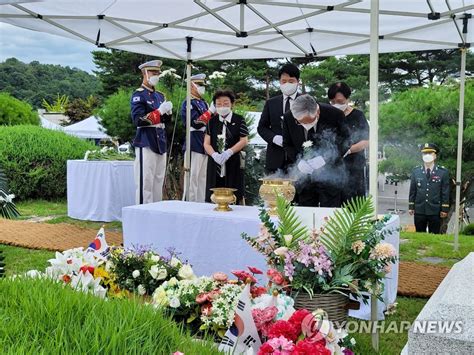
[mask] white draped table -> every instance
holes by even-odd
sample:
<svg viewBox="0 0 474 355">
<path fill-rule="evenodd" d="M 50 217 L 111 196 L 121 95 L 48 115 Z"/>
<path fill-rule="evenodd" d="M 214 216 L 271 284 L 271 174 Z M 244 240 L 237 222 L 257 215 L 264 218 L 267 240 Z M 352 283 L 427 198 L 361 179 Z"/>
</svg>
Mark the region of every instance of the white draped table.
<svg viewBox="0 0 474 355">
<path fill-rule="evenodd" d="M 133 168 L 133 161 L 99 161 L 67 160 L 67 193 L 68 215 L 69 217 L 82 220 L 103 221 L 107 222 L 121 220 L 123 207 L 135 204 L 135 190 Z"/>
<path fill-rule="evenodd" d="M 262 255 L 250 247 L 241 237 L 242 231 L 254 237 L 258 234 L 261 224 L 258 215 L 258 206 L 232 206 L 233 212 L 215 212 L 213 204 L 177 201 L 163 201 L 156 203 L 124 207 L 123 212 L 123 222 L 124 244 L 127 247 L 148 245 L 152 247 L 161 253 L 165 253 L 168 248 L 172 247 L 193 265 L 194 272 L 198 275 L 211 275 L 218 270 L 230 274 L 231 270 L 244 269 L 248 266 L 253 266 L 263 270 L 267 269 L 265 259 Z M 327 208 L 296 207 L 296 211 L 306 226 L 313 227 L 313 214 L 316 229 L 323 225 L 324 218 L 332 215 L 335 209 Z M 387 304 L 393 303 L 396 297 L 398 281 L 398 262 L 385 280 L 385 287 L 384 298 Z M 398 216 L 392 216 L 386 227 L 394 232 L 387 235 L 386 241 L 393 244 L 398 253 L 400 220 Z M 362 305 L 359 311 L 350 311 L 350 315 L 359 318 L 370 319 L 370 306 Z M 379 318 L 383 319 L 383 310 L 387 307 L 381 303 L 379 307 Z"/>
</svg>

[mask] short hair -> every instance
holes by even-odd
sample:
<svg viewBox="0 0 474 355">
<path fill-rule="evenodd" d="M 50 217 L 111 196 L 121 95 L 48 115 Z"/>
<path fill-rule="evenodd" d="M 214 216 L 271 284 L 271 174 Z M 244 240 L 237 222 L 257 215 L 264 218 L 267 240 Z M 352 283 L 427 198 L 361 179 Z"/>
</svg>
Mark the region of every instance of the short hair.
<svg viewBox="0 0 474 355">
<path fill-rule="evenodd" d="M 304 116 L 305 115 L 311 115 L 316 113 L 318 109 L 318 105 L 316 101 L 313 97 L 308 94 L 304 94 L 297 97 L 294 101 L 291 107 L 291 112 L 295 118 Z"/>
<path fill-rule="evenodd" d="M 330 100 L 334 99 L 337 93 L 341 93 L 347 100 L 349 98 L 351 94 L 351 90 L 349 86 L 344 82 L 339 82 L 332 84 L 329 88 L 327 94 L 329 100 Z"/>
<path fill-rule="evenodd" d="M 235 95 L 232 90 L 228 89 L 218 89 L 213 96 L 212 100 L 215 105 L 217 99 L 221 97 L 228 97 L 233 105 L 234 101 L 235 103 Z"/>
<path fill-rule="evenodd" d="M 278 78 L 280 79 L 282 75 L 283 74 L 287 74 L 291 77 L 293 77 L 299 80 L 300 76 L 300 71 L 297 66 L 291 63 L 290 63 L 283 65 L 280 69 L 278 73 Z"/>
</svg>

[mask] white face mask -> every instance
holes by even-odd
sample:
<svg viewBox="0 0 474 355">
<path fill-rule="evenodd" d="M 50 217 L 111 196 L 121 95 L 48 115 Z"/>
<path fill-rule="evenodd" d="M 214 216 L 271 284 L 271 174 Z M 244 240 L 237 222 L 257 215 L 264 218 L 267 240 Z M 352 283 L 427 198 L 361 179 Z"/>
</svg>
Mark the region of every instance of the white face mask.
<svg viewBox="0 0 474 355">
<path fill-rule="evenodd" d="M 218 107 L 217 106 L 216 111 L 219 115 L 225 117 L 223 116 L 227 116 L 231 111 L 231 108 L 229 107 Z"/>
<path fill-rule="evenodd" d="M 430 163 L 434 161 L 434 158 L 432 154 L 423 154 L 422 158 L 425 163 Z"/>
<path fill-rule="evenodd" d="M 154 75 L 148 78 L 148 82 L 151 86 L 155 87 L 158 83 L 159 81 L 159 77 L 158 75 Z"/>
<path fill-rule="evenodd" d="M 312 128 L 317 124 L 317 120 L 314 121 L 314 122 L 307 124 L 305 124 L 301 123 L 302 126 L 308 131 Z"/>
<path fill-rule="evenodd" d="M 205 87 L 203 86 L 197 86 L 197 90 L 200 96 L 202 97 L 205 93 Z"/>
<path fill-rule="evenodd" d="M 337 104 L 332 104 L 332 106 L 342 111 L 345 111 L 347 109 L 348 105 L 347 103 L 345 104 L 339 104 L 335 103 Z"/>
<path fill-rule="evenodd" d="M 281 84 L 280 87 L 282 93 L 287 96 L 290 96 L 296 92 L 298 84 L 296 83 L 284 83 L 286 84 Z"/>
</svg>

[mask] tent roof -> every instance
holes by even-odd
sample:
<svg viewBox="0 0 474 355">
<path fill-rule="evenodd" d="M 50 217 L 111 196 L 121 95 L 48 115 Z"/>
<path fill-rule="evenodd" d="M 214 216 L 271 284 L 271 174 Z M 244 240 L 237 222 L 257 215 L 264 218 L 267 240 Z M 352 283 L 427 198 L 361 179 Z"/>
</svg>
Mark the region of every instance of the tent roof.
<svg viewBox="0 0 474 355">
<path fill-rule="evenodd" d="M 64 132 L 81 138 L 100 139 L 110 139 L 110 136 L 103 132 L 104 128 L 100 125 L 99 120 L 96 116 L 90 116 L 90 117 L 79 122 L 68 126 L 64 128 Z"/>
<path fill-rule="evenodd" d="M 370 17 L 370 0 L 357 1 L 311 0 L 162 0 L 158 1 L 136 0 L 47 0 L 39 2 L 4 4 L 0 3 L 0 20 L 17 26 L 84 40 L 99 46 L 183 60 L 187 58 L 187 37 L 193 37 L 190 59 L 196 60 L 213 59 L 235 59 L 322 56 L 369 53 Z M 467 29 L 466 42 L 473 43 L 474 19 L 463 22 L 463 14 L 474 10 L 474 0 L 380 0 L 379 52 L 391 52 L 457 48 L 462 41 L 462 31 Z"/>
<path fill-rule="evenodd" d="M 63 127 L 59 125 L 48 120 L 41 115 L 40 116 L 40 122 L 42 127 L 47 129 L 63 131 Z"/>
</svg>

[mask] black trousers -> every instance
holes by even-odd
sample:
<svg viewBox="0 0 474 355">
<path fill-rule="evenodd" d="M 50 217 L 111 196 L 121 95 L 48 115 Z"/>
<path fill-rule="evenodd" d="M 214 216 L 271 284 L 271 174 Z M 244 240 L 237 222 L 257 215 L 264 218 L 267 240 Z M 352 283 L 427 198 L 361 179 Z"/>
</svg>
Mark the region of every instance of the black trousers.
<svg viewBox="0 0 474 355">
<path fill-rule="evenodd" d="M 428 227 L 428 232 L 434 234 L 440 234 L 441 218 L 439 215 L 428 215 L 416 214 L 415 212 L 414 219 L 416 230 L 416 232 L 421 232 L 426 233 Z"/>
<path fill-rule="evenodd" d="M 341 199 L 341 190 L 334 187 L 329 187 L 326 185 L 321 186 L 321 184 L 315 183 L 310 183 L 301 188 L 297 188 L 297 198 L 295 198 L 299 206 L 316 207 L 341 207 L 342 202 Z"/>
</svg>

